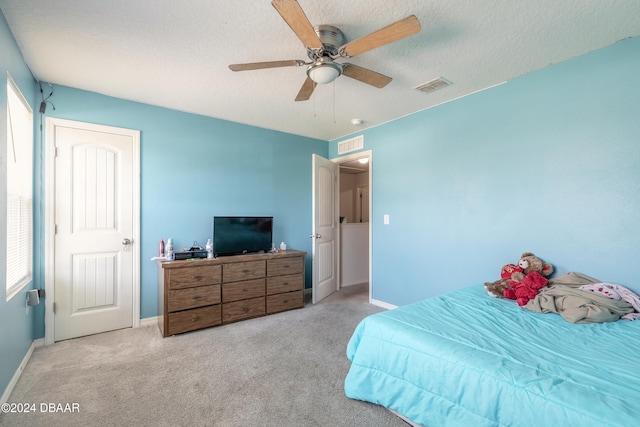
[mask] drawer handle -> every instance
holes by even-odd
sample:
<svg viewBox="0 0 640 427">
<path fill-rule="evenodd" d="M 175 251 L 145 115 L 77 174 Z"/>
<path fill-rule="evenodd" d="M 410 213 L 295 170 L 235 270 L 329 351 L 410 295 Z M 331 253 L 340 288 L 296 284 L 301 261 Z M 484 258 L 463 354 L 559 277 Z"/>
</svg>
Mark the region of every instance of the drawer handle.
<svg viewBox="0 0 640 427">
<path fill-rule="evenodd" d="M 248 289 L 247 288 L 243 288 L 242 291 L 243 292 L 248 292 Z"/>
<path fill-rule="evenodd" d="M 195 322 L 200 320 L 200 317 L 195 317 L 190 320 L 193 322 Z"/>
<path fill-rule="evenodd" d="M 283 303 L 288 303 L 288 300 L 284 300 Z"/>
<path fill-rule="evenodd" d="M 196 279 L 199 280 L 204 278 L 204 276 L 196 275 L 192 276 L 192 279 Z"/>
<path fill-rule="evenodd" d="M 197 296 L 193 296 L 192 299 L 194 300 L 198 300 L 202 298 L 202 296 L 196 295 Z"/>
<path fill-rule="evenodd" d="M 243 313 L 247 313 L 249 312 L 249 308 L 247 307 L 245 307 L 242 309 Z"/>
<path fill-rule="evenodd" d="M 285 286 L 289 284 L 288 282 L 284 282 L 283 285 Z"/>
<path fill-rule="evenodd" d="M 246 269 L 242 270 L 242 273 L 248 273 L 251 271 L 249 269 Z"/>
</svg>

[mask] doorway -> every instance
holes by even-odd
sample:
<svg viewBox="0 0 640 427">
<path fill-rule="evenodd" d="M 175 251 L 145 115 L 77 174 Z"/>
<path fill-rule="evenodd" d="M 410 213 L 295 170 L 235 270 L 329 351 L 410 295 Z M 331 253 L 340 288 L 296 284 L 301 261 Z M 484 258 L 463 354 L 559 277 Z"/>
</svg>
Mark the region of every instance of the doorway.
<svg viewBox="0 0 640 427">
<path fill-rule="evenodd" d="M 370 150 L 334 159 L 339 164 L 340 170 L 339 190 L 340 232 L 340 238 L 339 287 L 351 290 L 361 289 L 368 293 L 368 301 L 371 301 L 371 227 L 370 221 L 372 180 L 371 178 L 372 154 Z"/>
</svg>

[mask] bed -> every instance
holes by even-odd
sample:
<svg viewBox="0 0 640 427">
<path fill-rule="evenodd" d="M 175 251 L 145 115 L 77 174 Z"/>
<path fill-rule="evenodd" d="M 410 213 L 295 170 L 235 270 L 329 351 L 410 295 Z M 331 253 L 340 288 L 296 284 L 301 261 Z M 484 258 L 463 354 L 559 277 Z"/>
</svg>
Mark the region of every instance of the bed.
<svg viewBox="0 0 640 427">
<path fill-rule="evenodd" d="M 572 324 L 557 313 L 542 314 L 520 307 L 512 300 L 493 298 L 479 285 L 369 316 L 357 326 L 347 346 L 347 356 L 352 362 L 344 384 L 345 393 L 349 398 L 367 401 L 384 406 L 417 425 L 430 426 L 625 426 L 637 425 L 640 414 L 640 321 L 621 320 L 603 323 Z"/>
</svg>

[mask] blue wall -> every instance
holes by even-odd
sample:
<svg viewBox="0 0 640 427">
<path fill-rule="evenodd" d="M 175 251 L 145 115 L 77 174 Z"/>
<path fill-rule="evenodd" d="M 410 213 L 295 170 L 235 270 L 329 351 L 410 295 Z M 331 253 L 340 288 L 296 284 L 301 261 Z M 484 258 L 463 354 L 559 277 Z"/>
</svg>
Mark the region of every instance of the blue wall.
<svg viewBox="0 0 640 427">
<path fill-rule="evenodd" d="M 518 78 L 503 85 L 362 132 L 366 149 L 372 150 L 372 286 L 373 298 L 397 306 L 466 286 L 496 280 L 503 265 L 517 261 L 522 252 L 531 251 L 554 265 L 558 273 L 577 271 L 640 291 L 640 139 L 640 38 L 634 38 Z M 337 140 L 330 143 L 330 157 L 337 157 Z M 390 214 L 390 225 L 383 225 L 383 214 Z"/>
<path fill-rule="evenodd" d="M 137 103 L 61 86 L 54 86 L 54 94 L 51 99 L 56 109 L 46 111 L 54 117 L 141 130 L 141 318 L 157 316 L 157 266 L 150 258 L 157 255 L 159 240 L 173 237 L 176 248 L 189 247 L 196 241 L 203 246 L 212 235 L 212 219 L 214 215 L 274 215 L 274 242 L 286 241 L 288 247 L 307 251 L 307 282 L 310 286 L 311 262 L 311 242 L 308 237 L 311 227 L 311 171 L 312 153 L 328 156 L 327 142 Z"/>
<path fill-rule="evenodd" d="M 6 258 L 5 253 L 6 243 L 6 194 L 7 130 L 7 71 L 34 110 L 34 118 L 38 117 L 36 105 L 37 94 L 36 83 L 24 61 L 2 14 L 0 12 L 0 198 L 3 202 L 0 211 L 0 251 L 2 255 L 0 265 L 0 396 L 3 393 L 34 340 L 34 328 L 39 329 L 34 325 L 44 318 L 44 305 L 31 308 L 27 315 L 25 308 L 26 291 L 33 288 L 39 279 L 38 265 L 34 265 L 34 279 L 32 285 L 24 288 L 10 300 L 6 300 Z M 34 181 L 34 215 L 37 221 L 40 208 L 38 204 L 37 195 L 40 190 L 40 183 L 36 182 L 39 177 L 39 159 L 36 159 L 34 167 L 36 171 Z M 33 243 L 36 248 L 40 245 L 40 241 L 36 236 Z M 34 134 L 38 141 L 40 133 L 36 127 Z"/>
</svg>

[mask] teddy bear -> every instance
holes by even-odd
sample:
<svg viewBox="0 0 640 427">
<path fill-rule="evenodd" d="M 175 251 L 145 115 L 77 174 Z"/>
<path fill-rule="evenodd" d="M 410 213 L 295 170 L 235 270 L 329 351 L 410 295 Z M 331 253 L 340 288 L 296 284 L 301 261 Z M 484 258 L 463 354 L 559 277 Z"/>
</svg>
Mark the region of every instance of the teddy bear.
<svg viewBox="0 0 640 427">
<path fill-rule="evenodd" d="M 542 287 L 546 286 L 548 281 L 545 276 L 551 275 L 553 271 L 553 266 L 543 261 L 531 253 L 527 252 L 522 255 L 518 265 L 523 271 L 514 272 L 511 278 L 510 288 L 504 290 L 504 297 L 510 299 L 516 300 L 518 305 L 523 306 L 530 300 L 534 298 Z"/>
<path fill-rule="evenodd" d="M 501 271 L 501 278 L 493 282 L 485 282 L 484 287 L 489 295 L 498 298 L 510 298 L 505 295 L 505 291 L 513 289 L 513 282 L 522 282 L 526 275 L 534 271 L 538 271 L 542 276 L 549 276 L 553 271 L 552 265 L 544 262 L 539 258 L 530 252 L 526 252 L 521 255 L 517 265 L 513 264 L 504 265 Z M 509 299 L 516 299 L 511 292 L 506 292 L 512 297 Z"/>
<path fill-rule="evenodd" d="M 511 288 L 511 283 L 514 273 L 521 273 L 525 270 L 523 268 L 517 265 L 513 264 L 508 264 L 503 266 L 501 270 L 501 278 L 493 282 L 485 282 L 484 286 L 488 294 L 493 297 L 500 298 L 504 298 L 504 291 Z"/>
<path fill-rule="evenodd" d="M 543 262 L 540 258 L 536 257 L 533 253 L 529 252 L 524 252 L 520 258 L 518 265 L 522 271 L 517 271 L 512 274 L 511 279 L 515 281 L 521 281 L 525 276 L 534 271 L 538 271 L 542 276 L 547 277 L 553 273 L 553 265 Z"/>
</svg>

